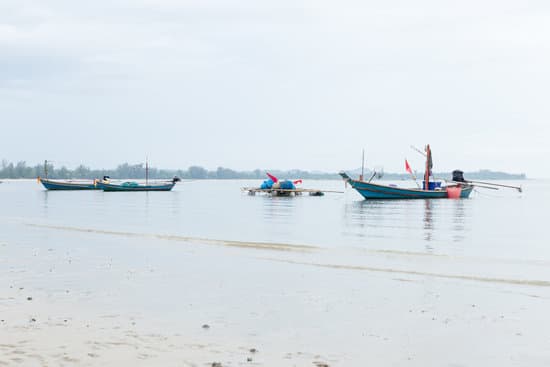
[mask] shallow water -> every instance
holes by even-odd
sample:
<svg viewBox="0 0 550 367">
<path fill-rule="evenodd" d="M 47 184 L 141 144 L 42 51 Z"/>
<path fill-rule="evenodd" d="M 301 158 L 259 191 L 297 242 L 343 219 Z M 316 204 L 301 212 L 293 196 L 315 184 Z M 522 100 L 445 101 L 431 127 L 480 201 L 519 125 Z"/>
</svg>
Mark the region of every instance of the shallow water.
<svg viewBox="0 0 550 367">
<path fill-rule="evenodd" d="M 179 184 L 170 193 L 105 193 L 101 191 L 63 192 L 46 191 L 34 181 L 8 181 L 0 186 L 1 217 L 36 223 L 77 227 L 179 235 L 214 239 L 314 244 L 325 247 L 353 246 L 363 248 L 387 248 L 434 253 L 500 256 L 513 258 L 534 255 L 538 258 L 550 259 L 550 253 L 543 242 L 544 214 L 550 203 L 549 181 L 522 181 L 525 192 L 480 190 L 468 200 L 365 201 L 354 191 L 348 188 L 344 194 L 328 194 L 324 197 L 273 198 L 264 196 L 251 196 L 241 193 L 238 188 L 258 183 L 253 181 L 196 181 Z M 309 181 L 310 186 L 324 189 L 345 190 L 341 181 Z M 518 247 L 518 241 L 526 244 Z"/>
<path fill-rule="evenodd" d="M 479 190 L 466 200 L 365 201 L 349 188 L 342 194 L 328 194 L 322 197 L 275 198 L 243 194 L 238 188 L 258 183 L 247 181 L 195 181 L 178 184 L 172 193 L 46 192 L 35 181 L 10 181 L 0 184 L 0 284 L 5 290 L 0 301 L 0 311 L 16 319 L 1 332 L 12 333 L 32 315 L 43 318 L 70 317 L 81 323 L 113 317 L 113 336 L 132 319 L 147 332 L 179 333 L 204 342 L 217 344 L 228 363 L 234 361 L 229 343 L 263 348 L 266 365 L 311 365 L 315 359 L 330 361 L 330 365 L 361 365 L 368 362 L 401 365 L 470 365 L 480 361 L 502 364 L 545 365 L 550 359 L 550 320 L 546 315 L 550 302 L 550 248 L 546 240 L 546 209 L 550 207 L 550 181 L 523 181 L 524 192 Z M 307 187 L 345 190 L 341 181 L 309 181 Z M 33 293 L 35 309 L 22 298 L 19 287 Z M 205 322 L 213 326 L 206 334 L 200 327 Z M 84 316 L 71 314 L 76 307 Z M 27 311 L 23 320 L 18 309 Z"/>
<path fill-rule="evenodd" d="M 522 181 L 525 190 L 524 194 L 504 190 L 496 191 L 479 189 L 469 200 L 433 200 L 365 201 L 349 187 L 344 194 L 328 194 L 324 197 L 273 198 L 266 196 L 250 196 L 240 192 L 239 187 L 252 185 L 257 182 L 237 181 L 194 181 L 177 185 L 172 193 L 105 193 L 101 191 L 67 192 L 46 191 L 34 181 L 11 181 L 0 185 L 0 198 L 2 205 L 0 216 L 4 222 L 92 230 L 114 231 L 141 234 L 175 236 L 215 240 L 265 242 L 307 245 L 333 249 L 350 248 L 470 257 L 550 262 L 550 250 L 545 240 L 546 209 L 550 207 L 550 181 Z M 324 189 L 345 190 L 341 181 L 309 181 L 309 186 Z"/>
</svg>

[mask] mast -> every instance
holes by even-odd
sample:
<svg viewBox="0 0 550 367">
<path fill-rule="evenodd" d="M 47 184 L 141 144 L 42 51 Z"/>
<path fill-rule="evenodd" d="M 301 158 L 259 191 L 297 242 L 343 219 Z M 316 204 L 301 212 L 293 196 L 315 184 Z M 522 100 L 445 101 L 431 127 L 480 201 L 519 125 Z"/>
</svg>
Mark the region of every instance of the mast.
<svg viewBox="0 0 550 367">
<path fill-rule="evenodd" d="M 44 174 L 46 179 L 48 178 L 48 174 L 47 163 L 49 161 L 45 160 L 44 163 Z"/>
<path fill-rule="evenodd" d="M 431 163 L 430 165 L 431 159 L 431 150 L 429 144 L 425 147 L 426 153 L 426 163 L 425 167 L 424 184 L 424 190 L 428 190 L 429 188 L 429 180 L 431 168 Z"/>
<path fill-rule="evenodd" d="M 145 169 L 146 179 L 146 185 L 148 185 L 148 178 L 149 174 L 148 170 L 149 172 L 148 163 L 148 157 L 146 157 L 146 165 Z"/>
</svg>

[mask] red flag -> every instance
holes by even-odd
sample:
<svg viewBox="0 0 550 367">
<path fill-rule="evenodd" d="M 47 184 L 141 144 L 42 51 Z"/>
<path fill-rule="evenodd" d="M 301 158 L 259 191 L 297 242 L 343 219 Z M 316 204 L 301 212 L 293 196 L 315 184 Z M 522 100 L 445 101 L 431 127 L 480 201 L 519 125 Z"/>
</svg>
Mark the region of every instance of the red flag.
<svg viewBox="0 0 550 367">
<path fill-rule="evenodd" d="M 412 175 L 412 170 L 407 160 L 405 160 L 405 167 L 406 171 Z"/>
<path fill-rule="evenodd" d="M 278 181 L 278 179 L 274 176 L 267 172 L 266 171 L 267 176 L 275 183 L 279 182 Z"/>
</svg>

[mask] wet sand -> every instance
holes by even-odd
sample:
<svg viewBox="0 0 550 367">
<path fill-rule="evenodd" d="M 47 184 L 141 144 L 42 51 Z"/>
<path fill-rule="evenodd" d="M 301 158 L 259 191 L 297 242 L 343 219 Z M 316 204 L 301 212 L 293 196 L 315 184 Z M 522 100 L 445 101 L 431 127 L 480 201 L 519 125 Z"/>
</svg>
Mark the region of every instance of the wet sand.
<svg viewBox="0 0 550 367">
<path fill-rule="evenodd" d="M 550 364 L 550 279 L 546 262 L 492 258 L 468 258 L 347 248 L 321 248 L 312 244 L 250 243 L 178 236 L 162 233 L 117 232 L 95 228 L 50 226 L 43 224 L 15 221 L 2 224 L 5 231 L 0 238 L 0 366 L 118 366 L 122 365 L 215 366 L 473 366 L 482 365 L 515 366 L 545 366 Z"/>
</svg>

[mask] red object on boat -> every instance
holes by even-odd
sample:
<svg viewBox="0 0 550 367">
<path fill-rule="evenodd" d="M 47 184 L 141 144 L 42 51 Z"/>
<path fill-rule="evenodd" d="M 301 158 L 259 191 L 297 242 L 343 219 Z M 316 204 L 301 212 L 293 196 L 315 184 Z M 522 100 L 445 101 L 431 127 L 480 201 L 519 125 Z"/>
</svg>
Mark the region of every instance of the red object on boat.
<svg viewBox="0 0 550 367">
<path fill-rule="evenodd" d="M 451 199 L 458 199 L 461 197 L 461 193 L 462 189 L 460 186 L 454 186 L 452 187 L 447 187 L 446 189 L 447 193 L 447 197 Z"/>
<path fill-rule="evenodd" d="M 412 170 L 407 160 L 405 160 L 405 165 L 406 171 L 412 175 Z"/>
<path fill-rule="evenodd" d="M 300 179 L 296 180 L 292 183 L 297 184 L 302 184 L 303 181 Z"/>
<path fill-rule="evenodd" d="M 267 176 L 275 183 L 279 182 L 278 181 L 278 178 L 274 176 L 267 172 L 266 171 Z"/>
</svg>

